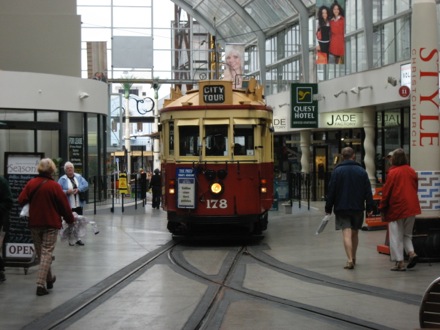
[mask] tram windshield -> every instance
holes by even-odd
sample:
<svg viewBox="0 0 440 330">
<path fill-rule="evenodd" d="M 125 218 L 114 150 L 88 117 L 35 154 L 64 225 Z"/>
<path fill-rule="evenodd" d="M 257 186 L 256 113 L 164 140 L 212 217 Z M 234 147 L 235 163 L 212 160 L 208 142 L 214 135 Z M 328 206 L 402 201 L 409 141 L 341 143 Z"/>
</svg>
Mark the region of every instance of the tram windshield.
<svg viewBox="0 0 440 330">
<path fill-rule="evenodd" d="M 179 126 L 179 132 L 180 150 L 179 152 L 180 156 L 198 156 L 200 151 L 199 148 L 200 144 L 200 140 L 199 127 L 197 126 Z"/>
<path fill-rule="evenodd" d="M 230 137 L 229 124 L 206 124 L 202 127 L 204 132 L 201 135 L 200 128 L 197 124 L 198 120 L 193 123 L 189 121 L 185 122 L 181 121 L 178 125 L 179 149 L 179 156 L 202 156 L 202 147 L 204 147 L 204 156 L 210 157 L 213 156 L 226 156 L 230 155 L 237 156 L 254 156 L 255 144 L 255 139 L 254 135 L 255 125 L 244 123 L 234 123 L 233 128 L 233 133 Z M 171 139 L 174 135 L 174 125 L 170 125 L 170 152 L 174 150 L 174 146 L 172 146 Z"/>
<path fill-rule="evenodd" d="M 253 155 L 254 146 L 254 142 L 253 125 L 234 125 L 234 155 L 238 156 L 241 155 Z"/>
<path fill-rule="evenodd" d="M 226 156 L 228 153 L 228 125 L 205 125 L 205 136 L 206 156 Z"/>
</svg>

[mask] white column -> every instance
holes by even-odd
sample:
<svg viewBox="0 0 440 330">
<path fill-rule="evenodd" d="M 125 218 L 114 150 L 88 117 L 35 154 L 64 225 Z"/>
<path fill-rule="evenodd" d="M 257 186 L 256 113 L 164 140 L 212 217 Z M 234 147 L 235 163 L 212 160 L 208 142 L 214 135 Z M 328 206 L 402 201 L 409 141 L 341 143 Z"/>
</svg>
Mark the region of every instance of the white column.
<svg viewBox="0 0 440 330">
<path fill-rule="evenodd" d="M 305 130 L 307 131 L 301 131 L 300 134 L 300 146 L 302 155 L 301 158 L 301 172 L 307 174 L 311 173 L 310 172 L 310 152 L 311 138 L 311 134 L 310 130 Z"/>
<path fill-rule="evenodd" d="M 368 107 L 363 109 L 363 124 L 365 135 L 364 145 L 365 155 L 364 161 L 367 173 L 372 187 L 376 187 L 376 179 L 375 172 L 376 174 L 375 161 L 375 132 L 375 123 L 376 113 L 374 107 Z"/>
</svg>

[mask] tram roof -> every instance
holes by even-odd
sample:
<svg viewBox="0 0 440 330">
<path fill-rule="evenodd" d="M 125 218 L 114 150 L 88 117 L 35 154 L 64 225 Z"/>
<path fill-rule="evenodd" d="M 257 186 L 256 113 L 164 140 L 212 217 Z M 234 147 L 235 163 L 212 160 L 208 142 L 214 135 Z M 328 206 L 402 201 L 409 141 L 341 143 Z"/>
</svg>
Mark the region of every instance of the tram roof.
<svg viewBox="0 0 440 330">
<path fill-rule="evenodd" d="M 191 106 L 192 107 L 212 105 L 210 106 L 227 106 L 231 105 L 242 106 L 251 106 L 266 107 L 266 103 L 263 96 L 263 87 L 257 84 L 256 83 L 255 79 L 251 79 L 246 87 L 241 89 L 233 89 L 231 81 L 220 80 L 202 81 L 199 82 L 199 88 L 188 91 L 184 96 L 179 90 L 172 90 L 170 99 L 165 100 L 164 104 L 164 108 L 181 107 Z M 204 102 L 204 88 L 213 86 L 213 85 L 217 86 L 222 85 L 225 89 L 225 102 Z"/>
</svg>

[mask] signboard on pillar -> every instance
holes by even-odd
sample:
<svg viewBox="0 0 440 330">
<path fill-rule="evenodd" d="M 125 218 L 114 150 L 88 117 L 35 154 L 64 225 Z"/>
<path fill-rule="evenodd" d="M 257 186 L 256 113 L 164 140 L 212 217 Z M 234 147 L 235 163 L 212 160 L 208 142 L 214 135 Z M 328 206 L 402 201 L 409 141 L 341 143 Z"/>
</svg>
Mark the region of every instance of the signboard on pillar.
<svg viewBox="0 0 440 330">
<path fill-rule="evenodd" d="M 436 0 L 414 0 L 413 5 L 412 17 L 411 56 L 411 92 L 410 97 L 411 101 L 410 114 L 411 121 L 410 128 L 410 158 L 411 166 L 416 170 L 419 180 L 419 198 L 423 217 L 438 217 L 440 213 L 440 203 L 438 189 L 440 182 L 440 177 L 439 104 L 439 89 L 438 84 L 439 80 L 438 73 L 439 57 L 437 41 L 437 28 Z M 426 27 L 432 27 L 427 34 Z"/>
<path fill-rule="evenodd" d="M 307 84 L 291 84 L 291 128 L 318 128 L 318 102 L 314 99 L 313 95 L 317 94 L 318 89 L 317 84 L 313 84 L 309 83 Z"/>
</svg>

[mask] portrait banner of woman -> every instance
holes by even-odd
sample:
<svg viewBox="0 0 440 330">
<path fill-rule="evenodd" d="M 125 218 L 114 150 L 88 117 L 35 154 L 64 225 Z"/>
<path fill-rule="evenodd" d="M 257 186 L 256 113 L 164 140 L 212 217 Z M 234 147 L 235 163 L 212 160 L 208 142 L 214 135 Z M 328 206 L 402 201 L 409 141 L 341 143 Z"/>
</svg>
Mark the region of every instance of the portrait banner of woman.
<svg viewBox="0 0 440 330">
<path fill-rule="evenodd" d="M 223 80 L 231 80 L 233 83 L 233 88 L 239 89 L 242 88 L 243 75 L 244 71 L 244 52 L 245 48 L 244 44 L 225 44 L 225 54 L 224 65 Z"/>
<path fill-rule="evenodd" d="M 345 0 L 336 1 L 338 0 L 318 0 L 316 3 L 316 34 L 317 44 L 316 49 L 317 53 L 316 60 L 316 64 L 344 64 L 345 50 Z"/>
</svg>

